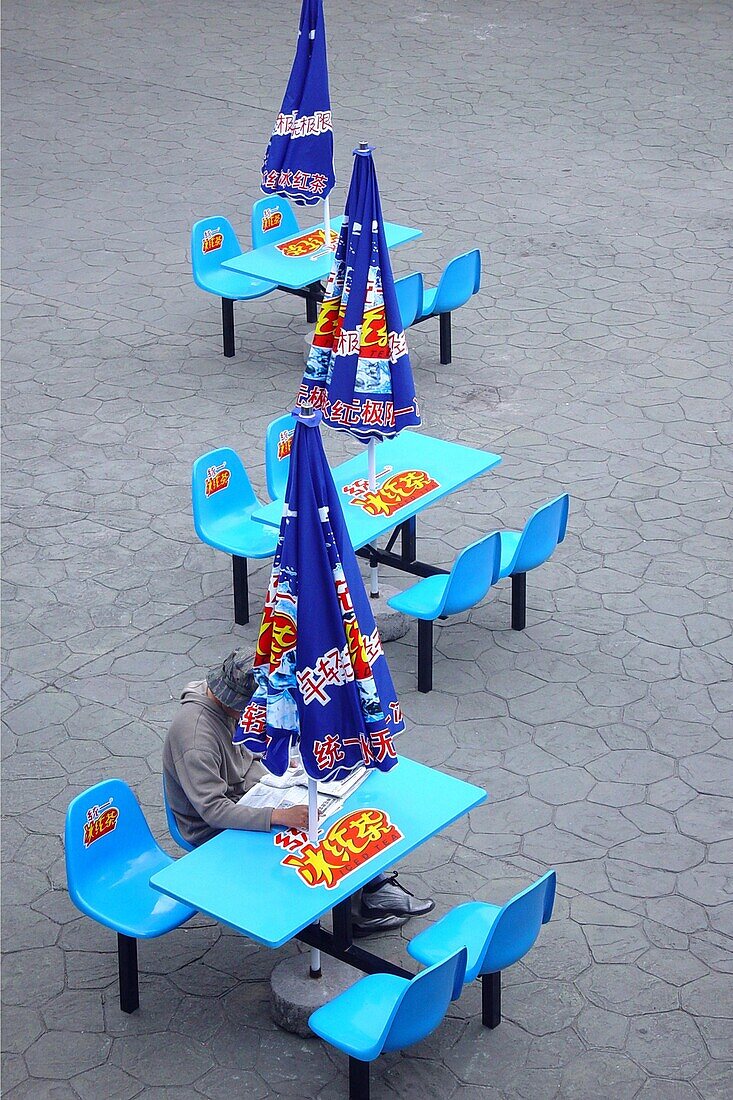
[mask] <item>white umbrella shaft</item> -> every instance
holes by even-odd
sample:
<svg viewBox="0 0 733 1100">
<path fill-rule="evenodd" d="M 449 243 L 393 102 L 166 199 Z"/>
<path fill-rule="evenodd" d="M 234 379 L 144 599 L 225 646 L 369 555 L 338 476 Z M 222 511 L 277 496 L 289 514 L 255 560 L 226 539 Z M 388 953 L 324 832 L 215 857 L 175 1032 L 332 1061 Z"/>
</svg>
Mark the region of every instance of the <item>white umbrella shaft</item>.
<svg viewBox="0 0 733 1100">
<path fill-rule="evenodd" d="M 318 814 L 317 791 L 317 780 L 308 777 L 308 838 L 310 843 L 315 846 L 318 842 Z M 320 977 L 321 971 L 321 961 L 320 950 L 311 947 L 310 956 L 310 971 L 311 977 Z"/>
<path fill-rule="evenodd" d="M 372 492 L 376 492 L 377 485 L 376 480 L 376 439 L 370 438 L 368 442 L 368 477 L 369 487 Z M 378 565 L 370 565 L 370 596 L 377 599 L 379 595 L 379 572 Z"/>
<path fill-rule="evenodd" d="M 326 196 L 323 200 L 324 235 L 324 242 L 327 249 L 331 250 L 330 221 L 330 197 Z"/>
</svg>

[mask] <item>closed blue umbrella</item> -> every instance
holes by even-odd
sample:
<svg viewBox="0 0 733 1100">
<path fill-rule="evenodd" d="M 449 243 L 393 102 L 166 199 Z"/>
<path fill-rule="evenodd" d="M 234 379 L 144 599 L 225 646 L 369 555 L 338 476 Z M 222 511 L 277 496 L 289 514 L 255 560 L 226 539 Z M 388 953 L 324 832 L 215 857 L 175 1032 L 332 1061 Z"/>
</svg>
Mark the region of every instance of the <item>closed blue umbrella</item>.
<svg viewBox="0 0 733 1100">
<path fill-rule="evenodd" d="M 296 51 L 281 109 L 277 117 L 262 165 L 262 191 L 268 195 L 279 195 L 299 205 L 312 205 L 320 200 L 324 200 L 325 242 L 330 248 L 328 197 L 335 183 L 333 160 L 333 134 L 328 75 L 325 24 L 322 0 L 303 0 Z"/>
<path fill-rule="evenodd" d="M 347 431 L 364 443 L 397 435 L 404 428 L 421 424 L 406 339 L 402 323 L 385 235 L 376 172 L 370 148 L 362 144 L 357 151 L 339 238 L 297 402 L 309 404 L 322 411 L 325 425 Z"/>
<path fill-rule="evenodd" d="M 319 428 L 321 414 L 298 410 L 279 540 L 263 612 L 254 665 L 257 687 L 233 738 L 262 756 L 266 767 L 278 776 L 285 773 L 296 745 L 308 777 L 309 842 L 318 844 L 317 780 L 342 779 L 359 766 L 389 770 L 398 762 L 392 738 L 404 729 L 403 718 L 325 454 Z M 311 949 L 311 974 L 320 975 L 320 952 Z"/>
<path fill-rule="evenodd" d="M 346 203 L 345 215 L 298 397 L 298 404 L 309 403 L 323 412 L 324 424 L 348 432 L 368 445 L 368 476 L 370 490 L 376 491 L 376 440 L 397 435 L 403 429 L 421 424 L 406 338 L 402 323 L 386 239 L 377 179 L 371 148 L 363 143 L 354 151 L 355 162 Z M 378 567 L 371 564 L 371 596 L 379 595 Z"/>
<path fill-rule="evenodd" d="M 392 738 L 404 729 L 400 707 L 327 461 L 319 428 L 320 414 L 296 411 L 297 423 L 292 444 L 291 463 L 279 539 L 261 623 L 254 666 L 257 688 L 234 737 L 255 752 L 263 754 L 265 766 L 277 776 L 286 773 L 292 750 L 298 745 L 305 772 L 314 780 L 343 779 L 358 766 L 388 770 L 397 762 Z"/>
</svg>

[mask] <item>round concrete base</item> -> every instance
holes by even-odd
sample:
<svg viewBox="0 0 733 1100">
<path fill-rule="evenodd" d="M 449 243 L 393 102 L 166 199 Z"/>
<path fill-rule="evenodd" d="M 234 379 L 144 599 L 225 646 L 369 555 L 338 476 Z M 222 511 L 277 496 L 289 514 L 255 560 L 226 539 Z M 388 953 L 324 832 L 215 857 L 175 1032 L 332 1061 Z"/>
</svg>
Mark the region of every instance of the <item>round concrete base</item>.
<svg viewBox="0 0 733 1100">
<path fill-rule="evenodd" d="M 304 358 L 306 362 L 308 358 L 310 353 L 313 338 L 315 334 L 315 329 L 309 329 L 306 333 L 304 337 Z"/>
<path fill-rule="evenodd" d="M 361 972 L 346 964 L 321 954 L 322 976 L 318 979 L 311 978 L 309 972 L 310 952 L 308 951 L 286 959 L 276 965 L 271 974 L 271 1008 L 273 1020 L 281 1029 L 309 1038 L 313 1035 L 308 1026 L 308 1020 L 312 1012 L 347 989 L 363 976 Z"/>
<path fill-rule="evenodd" d="M 398 590 L 380 581 L 380 596 L 375 599 L 370 598 L 370 605 L 382 643 L 402 638 L 408 632 L 410 625 L 410 620 L 404 615 L 388 606 L 387 600 L 397 594 Z M 368 576 L 365 581 L 367 591 L 369 595 L 369 581 Z"/>
</svg>

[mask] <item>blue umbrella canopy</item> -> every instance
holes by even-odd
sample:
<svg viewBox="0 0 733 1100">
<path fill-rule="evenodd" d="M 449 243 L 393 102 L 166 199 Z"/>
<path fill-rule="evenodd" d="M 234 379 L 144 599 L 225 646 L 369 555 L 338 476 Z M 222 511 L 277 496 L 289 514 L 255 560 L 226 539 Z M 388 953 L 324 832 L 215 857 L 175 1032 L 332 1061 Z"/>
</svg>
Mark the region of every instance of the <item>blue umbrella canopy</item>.
<svg viewBox="0 0 733 1100">
<path fill-rule="evenodd" d="M 280 536 L 263 612 L 255 660 L 256 691 L 237 728 L 234 740 L 263 755 L 266 768 L 278 775 L 284 774 L 296 743 L 307 775 L 320 780 L 342 779 L 360 765 L 387 771 L 398 762 L 392 739 L 405 728 L 401 711 L 324 451 L 319 427 L 320 413 L 305 414 L 296 410 L 298 421 L 295 428 Z"/>
<path fill-rule="evenodd" d="M 363 442 L 397 435 L 404 428 L 421 424 L 406 339 L 402 325 L 385 234 L 377 178 L 371 149 L 364 145 L 357 150 L 339 239 L 298 397 L 298 404 L 310 404 L 322 411 L 324 424 L 349 432 Z"/>
<path fill-rule="evenodd" d="M 333 136 L 327 62 L 325 23 L 322 0 L 303 0 L 295 58 L 281 108 L 276 120 L 263 162 L 261 188 L 265 194 L 282 196 L 300 205 L 312 205 L 328 196 L 335 183 L 333 160 Z"/>
</svg>

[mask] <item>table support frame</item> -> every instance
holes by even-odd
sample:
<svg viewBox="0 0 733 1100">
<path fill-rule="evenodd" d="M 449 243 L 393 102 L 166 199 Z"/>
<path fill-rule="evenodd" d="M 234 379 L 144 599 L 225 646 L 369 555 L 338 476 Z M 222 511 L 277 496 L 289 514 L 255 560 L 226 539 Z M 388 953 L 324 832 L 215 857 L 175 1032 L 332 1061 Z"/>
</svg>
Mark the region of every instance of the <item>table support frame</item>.
<svg viewBox="0 0 733 1100">
<path fill-rule="evenodd" d="M 412 973 L 368 951 L 353 943 L 352 914 L 352 898 L 348 897 L 336 905 L 332 911 L 333 932 L 329 932 L 318 923 L 310 925 L 297 934 L 297 939 L 311 947 L 315 947 L 325 953 L 362 971 L 367 974 L 386 973 L 409 979 L 415 976 Z"/>
<path fill-rule="evenodd" d="M 317 322 L 320 305 L 323 300 L 325 293 L 325 288 L 322 282 L 316 282 L 302 288 L 292 288 L 279 285 L 278 289 L 283 292 L 305 299 L 306 307 L 306 322 L 313 325 Z"/>
</svg>

